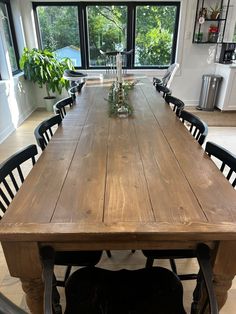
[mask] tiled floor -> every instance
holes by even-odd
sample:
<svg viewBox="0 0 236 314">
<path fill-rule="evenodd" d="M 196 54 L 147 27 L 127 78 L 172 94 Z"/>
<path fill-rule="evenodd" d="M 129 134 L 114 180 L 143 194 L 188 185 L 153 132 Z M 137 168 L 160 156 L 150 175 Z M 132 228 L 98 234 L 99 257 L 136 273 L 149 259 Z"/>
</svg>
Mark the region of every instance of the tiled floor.
<svg viewBox="0 0 236 314">
<path fill-rule="evenodd" d="M 19 127 L 5 142 L 0 145 L 0 162 L 22 147 L 35 142 L 33 131 L 36 125 L 46 117 L 50 115 L 50 113 L 43 111 L 37 111 L 32 114 L 30 118 L 26 120 L 24 124 Z M 10 277 L 1 247 L 0 248 L 0 291 L 13 301 L 18 305 L 27 311 L 24 295 L 22 291 L 19 279 Z M 116 269 L 127 268 L 131 269 L 144 267 L 145 263 L 145 259 L 140 251 L 136 251 L 133 255 L 130 251 L 112 251 L 112 257 L 110 260 L 105 253 L 98 266 L 114 270 Z M 207 140 L 213 141 L 225 147 L 236 154 L 236 127 L 230 127 L 226 128 L 220 127 L 210 127 Z M 236 314 L 236 303 L 235 299 L 236 295 L 236 279 L 229 293 L 229 295 L 227 303 L 221 311 L 222 314 Z M 178 267 L 180 272 L 194 272 L 197 268 L 196 261 L 194 260 L 186 260 L 178 261 Z M 186 309 L 189 314 L 189 307 L 191 300 L 191 296 L 194 285 L 194 282 L 184 282 L 185 297 L 184 300 Z M 64 275 L 64 268 L 60 267 L 57 267 L 56 272 L 58 276 Z M 170 267 L 168 261 L 160 261 L 158 265 Z M 60 289 L 62 304 L 64 304 L 64 300 L 63 289 Z"/>
</svg>

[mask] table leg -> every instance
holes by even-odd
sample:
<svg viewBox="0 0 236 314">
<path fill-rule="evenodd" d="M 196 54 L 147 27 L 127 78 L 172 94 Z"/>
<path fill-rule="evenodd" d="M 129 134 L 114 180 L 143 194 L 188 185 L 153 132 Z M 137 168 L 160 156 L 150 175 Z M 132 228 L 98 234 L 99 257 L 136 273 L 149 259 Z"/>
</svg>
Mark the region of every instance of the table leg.
<svg viewBox="0 0 236 314">
<path fill-rule="evenodd" d="M 25 242 L 2 242 L 2 245 L 4 253 L 11 276 L 20 278 L 24 292 L 26 293 L 26 301 L 31 313 L 34 314 L 43 314 L 43 294 L 44 288 L 42 280 L 42 268 L 40 260 L 38 245 L 37 243 Z"/>
<path fill-rule="evenodd" d="M 217 298 L 219 309 L 221 309 L 225 303 L 227 299 L 227 294 L 232 284 L 233 279 L 236 274 L 236 262 L 235 264 L 236 256 L 236 241 L 221 241 L 216 252 L 215 262 L 213 267 L 214 277 L 214 286 Z"/>
<path fill-rule="evenodd" d="M 35 279 L 27 280 L 20 278 L 22 285 L 23 291 L 25 292 L 26 296 L 26 302 L 32 314 L 42 314 L 43 312 L 43 293 L 44 289 L 42 280 L 41 278 Z"/>
</svg>

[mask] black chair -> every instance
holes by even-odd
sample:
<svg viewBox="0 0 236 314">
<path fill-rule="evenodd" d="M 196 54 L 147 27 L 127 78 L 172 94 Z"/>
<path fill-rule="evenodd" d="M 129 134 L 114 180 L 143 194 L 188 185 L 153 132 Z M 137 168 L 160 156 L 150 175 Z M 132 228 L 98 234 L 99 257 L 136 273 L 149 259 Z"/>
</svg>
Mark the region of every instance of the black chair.
<svg viewBox="0 0 236 314">
<path fill-rule="evenodd" d="M 71 98 L 72 96 L 73 103 L 75 103 L 76 99 L 76 94 L 81 92 L 82 88 L 85 83 L 85 80 L 84 82 L 78 83 L 74 82 L 74 85 L 73 83 L 70 89 L 69 87 L 68 93 Z"/>
<path fill-rule="evenodd" d="M 45 120 L 38 125 L 34 131 L 34 133 L 37 143 L 43 151 L 45 149 L 52 136 L 53 136 L 52 127 L 56 125 L 60 125 L 62 121 L 62 119 L 60 115 L 56 115 L 52 117 L 46 120 Z"/>
<path fill-rule="evenodd" d="M 208 127 L 206 123 L 198 117 L 189 112 L 182 110 L 179 117 L 180 119 L 186 126 L 189 130 L 191 134 L 195 137 L 199 144 L 201 145 L 203 144 L 208 133 Z"/>
<path fill-rule="evenodd" d="M 161 92 L 163 97 L 165 100 L 166 96 L 170 95 L 168 96 L 170 96 L 171 94 L 171 90 L 168 88 L 162 85 L 156 84 L 156 89 L 160 94 Z"/>
<path fill-rule="evenodd" d="M 152 314 L 156 313 L 167 314 L 186 314 L 183 305 L 183 287 L 179 278 L 171 271 L 161 267 L 155 267 L 136 270 L 125 270 L 113 271 L 92 267 L 86 267 L 75 271 L 69 278 L 66 283 L 65 291 L 66 295 L 66 307 L 65 314 L 124 314 L 132 313 L 133 314 Z M 213 287 L 213 275 L 210 260 L 210 251 L 208 246 L 204 244 L 199 244 L 195 251 L 199 264 L 200 268 L 197 285 L 194 291 L 193 298 L 192 309 L 191 313 L 203 313 L 209 304 L 211 314 L 218 314 L 218 307 Z M 44 313 L 48 314 L 52 313 L 53 270 L 55 253 L 52 247 L 46 246 L 41 248 L 41 253 L 43 268 L 43 276 L 45 284 L 44 297 L 45 295 L 45 306 Z M 201 297 L 201 289 L 204 282 L 208 297 L 204 304 L 200 306 L 199 301 Z"/>
<path fill-rule="evenodd" d="M 25 148 L 19 151 L 10 157 L 0 165 L 0 210 L 1 208 L 0 216 L 0 220 L 6 211 L 17 192 L 24 181 L 25 177 L 22 168 L 22 164 L 29 160 L 33 161 L 32 162 L 32 167 L 35 163 L 35 157 L 38 153 L 36 145 L 30 145 Z"/>
<path fill-rule="evenodd" d="M 216 144 L 211 142 L 207 142 L 206 145 L 205 150 L 210 157 L 213 156 L 215 157 L 222 162 L 220 169 L 220 171 L 226 175 L 227 180 L 231 181 L 232 186 L 235 187 L 236 185 L 236 179 L 235 177 L 232 181 L 231 179 L 232 175 L 236 173 L 236 156 L 232 154 L 232 153 L 220 146 Z M 225 169 L 227 165 L 228 169 Z"/>
<path fill-rule="evenodd" d="M 62 99 L 57 102 L 54 106 L 54 110 L 55 114 L 59 114 L 61 117 L 61 119 L 65 119 L 64 118 L 66 114 L 66 107 L 72 107 L 72 106 L 74 102 L 73 103 L 73 99 L 72 97 L 68 97 L 63 99 Z"/>
<path fill-rule="evenodd" d="M 27 314 L 27 312 L 26 312 L 17 306 L 7 298 L 0 292 L 0 314 Z"/>
<path fill-rule="evenodd" d="M 179 117 L 181 112 L 184 108 L 185 105 L 184 102 L 177 98 L 173 96 L 169 95 L 168 94 L 165 98 L 165 100 L 168 104 L 172 106 L 173 111 L 175 112 L 178 117 Z"/>
</svg>

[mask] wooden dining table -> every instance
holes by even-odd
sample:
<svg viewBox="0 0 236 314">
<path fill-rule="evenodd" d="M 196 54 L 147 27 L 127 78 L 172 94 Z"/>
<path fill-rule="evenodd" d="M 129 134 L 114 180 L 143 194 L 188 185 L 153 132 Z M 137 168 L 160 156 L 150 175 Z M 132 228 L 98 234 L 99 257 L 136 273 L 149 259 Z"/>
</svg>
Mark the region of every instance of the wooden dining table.
<svg viewBox="0 0 236 314">
<path fill-rule="evenodd" d="M 80 250 L 104 250 L 194 248 L 200 242 L 207 243 L 212 248 L 213 256 L 214 284 L 220 308 L 226 302 L 227 292 L 236 273 L 236 192 L 168 105 L 147 78 L 140 78 L 129 94 L 129 102 L 133 105 L 134 111 L 133 116 L 128 118 L 109 117 L 107 101 L 110 81 L 88 81 L 77 99 L 77 103 L 68 112 L 46 148 L 39 158 L 12 202 L 0 224 L 0 238 L 10 273 L 13 277 L 19 277 L 26 295 L 28 306 L 33 314 L 43 314 L 43 296 L 42 269 L 39 252 L 41 246 L 49 244 L 59 251 Z"/>
</svg>

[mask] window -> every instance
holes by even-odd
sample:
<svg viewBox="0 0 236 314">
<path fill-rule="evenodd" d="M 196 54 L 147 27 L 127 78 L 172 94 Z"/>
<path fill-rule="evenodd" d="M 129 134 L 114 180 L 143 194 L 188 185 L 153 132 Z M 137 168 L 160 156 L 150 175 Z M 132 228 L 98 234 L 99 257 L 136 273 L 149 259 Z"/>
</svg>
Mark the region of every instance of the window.
<svg viewBox="0 0 236 314">
<path fill-rule="evenodd" d="M 1 26 L 3 29 L 3 31 L 6 43 L 7 49 L 7 53 L 9 54 L 9 58 L 11 67 L 13 73 L 15 73 L 19 70 L 18 59 L 18 52 L 16 44 L 15 36 L 14 35 L 14 31 L 11 14 L 10 6 L 9 1 L 6 1 L 0 0 L 0 14 Z"/>
<path fill-rule="evenodd" d="M 109 5 L 105 6 L 101 5 L 89 6 L 87 8 L 88 34 L 89 60 L 89 66 L 98 66 L 105 65 L 106 62 L 101 52 L 112 51 L 122 51 L 126 49 L 127 39 L 127 7 L 119 5 Z"/>
<path fill-rule="evenodd" d="M 147 2 L 143 3 L 135 2 L 105 2 L 55 3 L 45 3 L 35 2 L 33 5 L 35 11 L 39 40 L 41 46 L 55 52 L 59 58 L 66 57 L 70 57 L 73 61 L 75 66 L 85 68 L 103 68 L 109 66 L 110 59 L 105 58 L 104 52 L 113 51 L 133 51 L 133 53 L 127 55 L 125 66 L 128 68 L 167 68 L 171 63 L 175 62 L 176 45 L 178 29 L 180 2 Z"/>
<path fill-rule="evenodd" d="M 135 67 L 143 66 L 150 67 L 158 65 L 161 67 L 168 67 L 174 61 L 172 55 L 176 47 L 175 45 L 177 32 L 175 31 L 176 25 L 177 6 L 173 5 L 151 5 L 139 6 L 136 7 L 136 21 L 135 44 Z"/>
<path fill-rule="evenodd" d="M 80 47 L 79 24 L 77 6 L 37 6 L 37 13 L 40 33 L 41 45 L 43 49 L 47 49 L 54 52 L 57 56 L 59 60 L 68 56 L 73 60 L 74 66 L 81 67 L 81 51 Z"/>
</svg>

